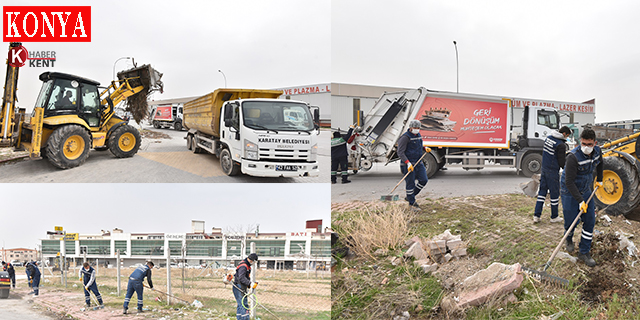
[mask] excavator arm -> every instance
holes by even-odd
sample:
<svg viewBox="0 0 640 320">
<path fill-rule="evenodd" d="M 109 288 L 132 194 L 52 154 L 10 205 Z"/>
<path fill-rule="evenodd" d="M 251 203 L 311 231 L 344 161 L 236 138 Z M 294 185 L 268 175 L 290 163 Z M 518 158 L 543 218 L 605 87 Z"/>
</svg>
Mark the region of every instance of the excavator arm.
<svg viewBox="0 0 640 320">
<path fill-rule="evenodd" d="M 10 65 L 7 58 L 7 66 L 2 105 L 0 108 L 1 123 L 0 121 L 0 147 L 4 147 L 13 146 L 15 141 L 13 134 L 16 125 L 14 117 L 15 113 L 15 103 L 17 100 L 16 94 L 19 71 L 19 67 L 15 67 Z M 13 42 L 10 44 L 10 48 L 21 46 L 21 43 Z"/>
</svg>

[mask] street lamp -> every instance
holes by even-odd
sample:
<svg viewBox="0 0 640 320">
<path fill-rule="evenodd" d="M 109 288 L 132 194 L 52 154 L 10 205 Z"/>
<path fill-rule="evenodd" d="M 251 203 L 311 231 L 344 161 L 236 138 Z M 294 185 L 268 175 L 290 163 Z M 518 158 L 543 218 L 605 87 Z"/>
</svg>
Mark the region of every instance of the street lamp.
<svg viewBox="0 0 640 320">
<path fill-rule="evenodd" d="M 456 70 L 457 76 L 456 74 L 457 89 L 457 93 L 459 93 L 459 73 L 458 58 L 458 54 L 457 43 L 454 39 L 453 43 L 455 48 L 456 54 Z"/>
<path fill-rule="evenodd" d="M 227 88 L 227 84 L 226 75 L 220 70 L 217 71 L 219 72 L 223 75 L 225 83 L 225 88 Z"/>
<path fill-rule="evenodd" d="M 115 71 L 116 63 L 121 60 L 126 59 L 133 59 L 130 57 L 122 57 L 118 59 L 114 62 L 113 69 L 113 79 L 115 82 Z"/>
</svg>

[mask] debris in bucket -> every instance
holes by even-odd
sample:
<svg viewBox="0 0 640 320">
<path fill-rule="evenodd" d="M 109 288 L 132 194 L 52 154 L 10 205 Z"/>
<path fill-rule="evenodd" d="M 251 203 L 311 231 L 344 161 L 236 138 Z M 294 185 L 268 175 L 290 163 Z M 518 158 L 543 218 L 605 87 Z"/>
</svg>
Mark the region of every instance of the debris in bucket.
<svg viewBox="0 0 640 320">
<path fill-rule="evenodd" d="M 125 104 L 126 105 L 125 110 L 132 113 L 134 119 L 138 124 L 147 116 L 148 108 L 147 97 L 155 91 L 163 92 L 163 84 L 160 80 L 163 75 L 148 65 L 142 65 L 144 66 L 133 68 L 128 70 L 122 71 L 117 74 L 119 80 L 129 79 L 129 84 L 134 88 L 139 86 L 143 86 L 142 91 L 127 98 Z"/>
</svg>

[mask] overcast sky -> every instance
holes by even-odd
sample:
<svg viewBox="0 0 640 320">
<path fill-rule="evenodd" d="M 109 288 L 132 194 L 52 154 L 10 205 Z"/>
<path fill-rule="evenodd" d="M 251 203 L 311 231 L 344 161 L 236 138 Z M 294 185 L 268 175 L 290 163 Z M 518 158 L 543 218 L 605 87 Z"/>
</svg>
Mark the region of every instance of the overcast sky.
<svg viewBox="0 0 640 320">
<path fill-rule="evenodd" d="M 88 43 L 22 43 L 28 51 L 56 51 L 55 68 L 22 67 L 20 71 L 18 98 L 22 107 L 32 110 L 41 85 L 38 76 L 47 70 L 74 74 L 95 80 L 106 86 L 112 80 L 114 63 L 121 57 L 133 57 L 138 65 L 149 64 L 164 74 L 165 93 L 154 95 L 155 100 L 200 96 L 225 86 L 224 78 L 220 70 L 226 75 L 228 88 L 277 88 L 330 82 L 330 69 L 331 5 L 329 0 L 299 1 L 292 0 L 248 1 L 90 1 L 48 1 L 4 0 L 2 6 L 53 5 L 91 5 L 92 41 Z M 116 71 L 132 68 L 131 60 L 121 60 L 116 63 Z M 4 76 L 6 66 L 3 62 L 1 69 Z M 8 43 L 4 42 L 4 50 L 8 50 Z"/>
<path fill-rule="evenodd" d="M 432 90 L 456 91 L 456 56 L 453 40 L 457 41 L 459 57 L 459 92 L 561 101 L 581 102 L 596 98 L 596 122 L 630 119 L 639 119 L 640 70 L 640 1 L 431 1 L 333 0 L 332 5 L 332 29 L 331 80 L 337 82 L 415 88 L 422 86 Z"/>
<path fill-rule="evenodd" d="M 260 224 L 260 232 L 304 232 L 306 220 L 323 219 L 323 226 L 330 226 L 330 184 L 320 184 L 85 184 L 0 184 L 0 193 L 2 197 L 2 206 L 0 239 L 6 248 L 19 247 L 34 248 L 39 240 L 46 237 L 46 231 L 53 231 L 55 226 L 62 226 L 68 233 L 80 233 L 99 234 L 101 230 L 123 229 L 127 233 L 148 232 L 182 233 L 191 232 L 191 220 L 205 220 L 205 231 L 210 233 L 212 227 L 235 229 Z"/>
</svg>

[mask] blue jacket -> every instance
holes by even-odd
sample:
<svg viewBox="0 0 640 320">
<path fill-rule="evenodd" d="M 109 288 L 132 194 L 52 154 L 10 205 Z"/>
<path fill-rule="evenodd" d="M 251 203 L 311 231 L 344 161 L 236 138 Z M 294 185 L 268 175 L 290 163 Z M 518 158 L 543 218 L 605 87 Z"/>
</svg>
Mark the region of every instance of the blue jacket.
<svg viewBox="0 0 640 320">
<path fill-rule="evenodd" d="M 130 275 L 130 279 L 142 282 L 146 276 L 150 288 L 153 288 L 153 286 L 151 278 L 151 270 L 148 265 L 144 265 L 137 267 L 135 271 Z"/>
<path fill-rule="evenodd" d="M 564 137 L 562 134 L 556 131 L 547 137 L 544 142 L 543 152 L 542 167 L 543 170 L 558 173 L 560 168 L 563 168 L 565 164 L 566 151 L 566 147 Z"/>
<path fill-rule="evenodd" d="M 408 161 L 415 165 L 420 158 L 423 154 L 424 151 L 421 134 L 419 133 L 415 135 L 412 132 L 411 134 L 410 129 L 402 135 L 398 141 L 398 147 L 397 152 L 403 164 Z"/>
<path fill-rule="evenodd" d="M 28 277 L 28 279 L 37 278 L 41 277 L 40 276 L 40 272 L 38 268 L 35 264 L 34 262 L 29 262 L 26 267 L 25 271 Z"/>
<path fill-rule="evenodd" d="M 92 285 L 95 281 L 95 269 L 90 266 L 88 270 L 85 270 L 83 266 L 80 269 L 80 274 L 83 278 L 83 282 L 86 287 L 88 287 Z"/>
<path fill-rule="evenodd" d="M 597 177 L 597 181 L 602 181 L 603 177 L 603 166 L 601 148 L 595 145 L 592 153 L 588 156 L 582 152 L 580 146 L 576 146 L 567 156 L 567 161 L 565 169 L 562 174 L 561 179 L 561 192 L 565 194 L 570 193 L 576 201 L 580 202 L 585 201 L 583 194 L 592 192 L 592 186 L 594 181 L 593 172 L 596 171 Z"/>
</svg>

